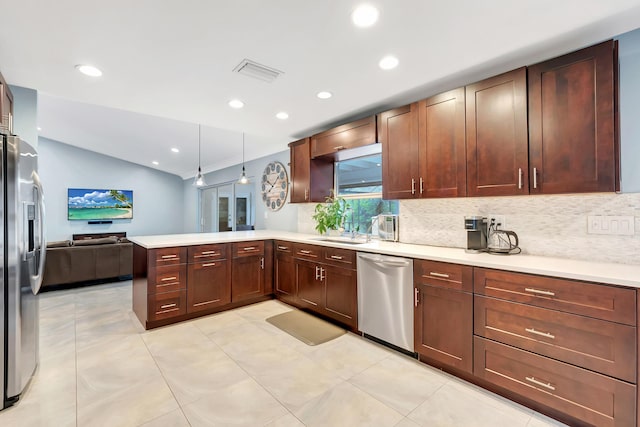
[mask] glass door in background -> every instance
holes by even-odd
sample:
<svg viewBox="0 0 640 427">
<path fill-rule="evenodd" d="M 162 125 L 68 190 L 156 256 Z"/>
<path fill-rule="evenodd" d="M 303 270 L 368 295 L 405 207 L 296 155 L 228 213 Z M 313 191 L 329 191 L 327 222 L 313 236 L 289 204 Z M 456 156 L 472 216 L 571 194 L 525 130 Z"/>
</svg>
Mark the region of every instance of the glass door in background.
<svg viewBox="0 0 640 427">
<path fill-rule="evenodd" d="M 229 231 L 250 230 L 254 228 L 255 210 L 253 202 L 254 185 L 242 185 L 235 183 L 227 183 L 208 187 L 200 190 L 200 232 L 216 232 Z"/>
</svg>

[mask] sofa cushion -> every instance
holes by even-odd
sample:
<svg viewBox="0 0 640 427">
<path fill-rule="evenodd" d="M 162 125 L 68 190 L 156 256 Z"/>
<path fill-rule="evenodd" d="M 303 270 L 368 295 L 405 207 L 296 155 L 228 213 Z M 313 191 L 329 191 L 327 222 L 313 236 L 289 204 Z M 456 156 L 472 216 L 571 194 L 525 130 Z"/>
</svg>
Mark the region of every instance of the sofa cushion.
<svg viewBox="0 0 640 427">
<path fill-rule="evenodd" d="M 47 248 L 52 248 L 67 247 L 72 245 L 74 243 L 73 242 L 69 240 L 65 240 L 63 241 L 56 241 L 48 242 L 47 244 Z"/>
<path fill-rule="evenodd" d="M 73 243 L 74 246 L 83 246 L 96 245 L 111 244 L 115 244 L 119 241 L 117 237 L 106 237 L 104 238 L 100 238 L 80 240 L 75 240 Z"/>
</svg>

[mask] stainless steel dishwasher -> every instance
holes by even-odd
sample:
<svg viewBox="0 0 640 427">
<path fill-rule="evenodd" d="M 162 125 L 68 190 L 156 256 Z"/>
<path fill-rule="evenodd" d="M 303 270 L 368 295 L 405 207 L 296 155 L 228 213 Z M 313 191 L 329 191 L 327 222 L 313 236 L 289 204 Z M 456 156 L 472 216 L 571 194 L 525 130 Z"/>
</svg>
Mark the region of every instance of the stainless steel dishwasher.
<svg viewBox="0 0 640 427">
<path fill-rule="evenodd" d="M 357 258 L 358 327 L 364 334 L 383 341 L 410 352 L 414 352 L 413 281 L 413 260 L 376 254 L 358 252 Z"/>
</svg>

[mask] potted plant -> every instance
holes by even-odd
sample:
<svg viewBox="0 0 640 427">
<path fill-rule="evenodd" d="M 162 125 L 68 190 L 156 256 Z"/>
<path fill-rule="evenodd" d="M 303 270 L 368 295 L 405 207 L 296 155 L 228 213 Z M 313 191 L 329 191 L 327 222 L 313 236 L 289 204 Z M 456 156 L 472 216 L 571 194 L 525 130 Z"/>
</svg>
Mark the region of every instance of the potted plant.
<svg viewBox="0 0 640 427">
<path fill-rule="evenodd" d="M 315 228 L 320 234 L 324 234 L 331 230 L 339 230 L 341 233 L 344 229 L 344 222 L 347 210 L 349 206 L 343 198 L 337 197 L 327 197 L 325 203 L 318 203 L 315 208 L 315 212 L 312 217 L 316 222 Z"/>
</svg>

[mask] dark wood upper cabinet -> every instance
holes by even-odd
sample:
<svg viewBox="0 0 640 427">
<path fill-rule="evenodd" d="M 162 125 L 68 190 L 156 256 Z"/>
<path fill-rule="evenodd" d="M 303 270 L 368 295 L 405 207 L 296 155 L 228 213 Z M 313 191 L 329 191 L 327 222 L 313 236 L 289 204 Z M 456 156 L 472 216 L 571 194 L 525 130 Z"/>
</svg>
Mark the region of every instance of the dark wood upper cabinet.
<svg viewBox="0 0 640 427">
<path fill-rule="evenodd" d="M 346 149 L 359 147 L 376 143 L 377 142 L 376 125 L 376 116 L 370 116 L 370 117 L 345 124 L 311 136 L 311 158 L 315 158 L 323 156 L 333 157 L 339 151 Z"/>
<path fill-rule="evenodd" d="M 419 142 L 418 119 L 418 102 L 409 105 L 384 112 L 378 115 L 378 124 L 379 140 L 382 145 L 383 189 L 383 199 L 402 199 L 420 197 L 416 187 L 419 183 Z"/>
<path fill-rule="evenodd" d="M 476 83 L 466 87 L 466 143 L 467 165 L 467 196 L 492 196 L 528 194 L 528 141 L 527 118 L 527 69 L 523 67 Z"/>
<path fill-rule="evenodd" d="M 323 202 L 330 195 L 333 188 L 334 170 L 333 160 L 327 159 L 311 159 L 311 148 L 310 138 L 306 138 L 289 144 L 290 150 L 290 169 L 291 175 L 290 180 L 291 182 L 290 203 Z"/>
<path fill-rule="evenodd" d="M 618 148 L 616 129 L 616 76 L 617 72 L 616 43 L 612 40 L 559 57 L 529 67 L 529 120 L 530 160 L 532 171 L 531 193 L 562 193 L 615 191 L 619 185 L 616 169 Z"/>
<path fill-rule="evenodd" d="M 3 76 L 0 73 L 0 130 L 5 131 L 3 132 L 13 133 L 13 96 L 11 91 Z"/>
<path fill-rule="evenodd" d="M 422 197 L 453 197 L 466 195 L 466 165 L 465 142 L 465 95 L 464 88 L 460 88 L 434 96 L 419 102 L 419 155 L 420 167 L 419 190 Z"/>
</svg>

